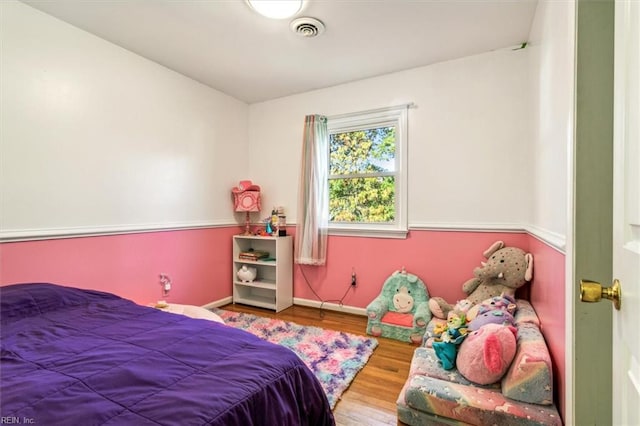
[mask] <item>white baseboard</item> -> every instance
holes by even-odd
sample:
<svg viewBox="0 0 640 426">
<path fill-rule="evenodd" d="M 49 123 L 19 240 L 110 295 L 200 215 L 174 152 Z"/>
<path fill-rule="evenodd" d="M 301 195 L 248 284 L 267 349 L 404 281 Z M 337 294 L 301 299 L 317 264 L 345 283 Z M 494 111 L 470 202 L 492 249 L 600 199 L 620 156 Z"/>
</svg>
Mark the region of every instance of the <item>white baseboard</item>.
<svg viewBox="0 0 640 426">
<path fill-rule="evenodd" d="M 293 298 L 294 305 L 304 306 L 341 312 L 363 316 L 366 316 L 366 309 L 350 306 L 341 305 L 333 303 L 326 303 L 322 304 L 320 301 L 298 298 Z M 211 302 L 201 306 L 207 309 L 219 307 L 233 303 L 233 297 L 231 296 Z"/>
<path fill-rule="evenodd" d="M 327 302 L 323 303 L 319 301 L 299 298 L 293 298 L 294 305 L 297 305 L 324 309 L 358 315 L 362 316 L 366 316 L 366 309 L 357 307 L 336 304 Z"/>
<path fill-rule="evenodd" d="M 233 296 L 229 296 L 222 299 L 220 299 L 216 301 L 210 302 L 202 306 L 202 307 L 207 309 L 220 307 L 221 306 L 227 305 L 233 302 Z"/>
</svg>

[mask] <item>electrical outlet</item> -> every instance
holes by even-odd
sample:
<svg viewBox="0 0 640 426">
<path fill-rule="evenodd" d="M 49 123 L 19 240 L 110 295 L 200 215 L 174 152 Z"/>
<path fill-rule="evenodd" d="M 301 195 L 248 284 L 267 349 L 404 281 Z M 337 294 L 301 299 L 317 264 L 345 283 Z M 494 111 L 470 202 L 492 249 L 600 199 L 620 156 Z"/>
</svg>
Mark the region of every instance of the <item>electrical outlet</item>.
<svg viewBox="0 0 640 426">
<path fill-rule="evenodd" d="M 351 281 L 351 286 L 356 287 L 357 283 L 356 278 L 356 273 L 354 272 L 352 272 Z"/>
<path fill-rule="evenodd" d="M 170 277 L 166 274 L 162 274 L 161 272 L 160 277 L 160 284 L 162 287 L 162 292 L 163 296 L 167 296 L 171 289 L 172 283 Z"/>
</svg>

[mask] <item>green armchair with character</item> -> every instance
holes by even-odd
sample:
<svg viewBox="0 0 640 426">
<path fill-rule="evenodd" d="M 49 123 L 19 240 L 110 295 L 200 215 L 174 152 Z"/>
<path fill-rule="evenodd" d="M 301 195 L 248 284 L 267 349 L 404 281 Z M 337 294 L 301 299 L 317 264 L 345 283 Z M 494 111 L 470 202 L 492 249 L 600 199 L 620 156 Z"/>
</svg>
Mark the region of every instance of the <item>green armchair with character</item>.
<svg viewBox="0 0 640 426">
<path fill-rule="evenodd" d="M 431 318 L 431 312 L 428 305 L 429 295 L 425 284 L 416 275 L 408 273 L 404 268 L 400 271 L 395 271 L 384 283 L 380 294 L 366 308 L 368 318 L 367 333 L 377 337 L 385 337 L 416 344 L 420 344 L 425 333 L 427 325 Z"/>
</svg>

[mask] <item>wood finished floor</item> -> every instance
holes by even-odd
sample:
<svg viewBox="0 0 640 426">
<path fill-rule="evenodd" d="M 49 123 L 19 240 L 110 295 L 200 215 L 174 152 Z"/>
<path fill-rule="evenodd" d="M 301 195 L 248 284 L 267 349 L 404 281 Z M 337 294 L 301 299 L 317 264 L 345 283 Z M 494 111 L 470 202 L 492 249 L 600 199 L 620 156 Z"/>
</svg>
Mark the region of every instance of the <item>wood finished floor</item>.
<svg viewBox="0 0 640 426">
<path fill-rule="evenodd" d="M 397 421 L 396 410 L 396 399 L 407 378 L 415 346 L 391 339 L 378 338 L 379 345 L 363 369 L 359 372 L 334 409 L 335 422 L 340 426 L 363 425 L 373 426 L 384 425 L 403 425 Z M 247 313 L 294 322 L 298 324 L 319 327 L 361 335 L 366 335 L 367 317 L 344 313 L 301 306 L 294 306 L 278 313 L 263 309 L 237 304 L 230 304 L 220 308 L 226 310 Z"/>
</svg>

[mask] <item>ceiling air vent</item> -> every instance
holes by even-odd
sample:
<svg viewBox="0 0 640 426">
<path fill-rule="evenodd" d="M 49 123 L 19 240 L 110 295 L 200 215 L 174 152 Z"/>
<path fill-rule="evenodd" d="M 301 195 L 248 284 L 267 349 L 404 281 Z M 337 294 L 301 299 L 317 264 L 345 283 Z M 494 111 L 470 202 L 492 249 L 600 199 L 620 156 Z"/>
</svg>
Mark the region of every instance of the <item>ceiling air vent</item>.
<svg viewBox="0 0 640 426">
<path fill-rule="evenodd" d="M 323 23 L 317 19 L 309 17 L 302 17 L 296 19 L 291 22 L 290 27 L 293 32 L 300 36 L 305 37 L 315 37 L 323 33 L 325 29 L 325 27 Z"/>
</svg>

